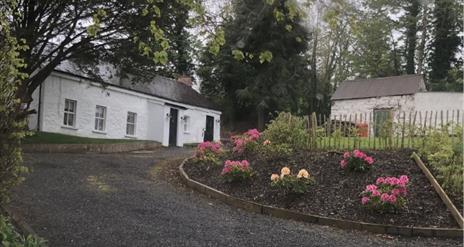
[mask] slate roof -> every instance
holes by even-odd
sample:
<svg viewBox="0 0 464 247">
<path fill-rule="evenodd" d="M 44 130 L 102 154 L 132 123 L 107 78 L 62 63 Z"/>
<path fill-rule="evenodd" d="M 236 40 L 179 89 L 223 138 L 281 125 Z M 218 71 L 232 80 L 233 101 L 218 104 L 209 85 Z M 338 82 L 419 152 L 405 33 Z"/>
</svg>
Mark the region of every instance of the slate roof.
<svg viewBox="0 0 464 247">
<path fill-rule="evenodd" d="M 218 107 L 211 102 L 207 98 L 196 91 L 191 87 L 184 84 L 173 79 L 160 76 L 156 76 L 150 83 L 136 83 L 132 84 L 130 80 L 117 77 L 113 66 L 109 65 L 99 66 L 99 74 L 103 81 L 102 83 L 107 85 L 125 89 L 176 102 L 199 107 L 216 110 L 220 111 Z M 65 61 L 57 67 L 55 71 L 72 75 L 90 80 L 95 80 L 84 72 L 75 64 L 69 61 Z"/>
<path fill-rule="evenodd" d="M 352 99 L 367 98 L 384 96 L 407 95 L 414 94 L 418 92 L 426 91 L 422 75 L 404 75 L 400 76 L 396 76 L 379 78 L 348 80 L 343 82 L 336 90 L 331 99 L 336 100 Z"/>
</svg>

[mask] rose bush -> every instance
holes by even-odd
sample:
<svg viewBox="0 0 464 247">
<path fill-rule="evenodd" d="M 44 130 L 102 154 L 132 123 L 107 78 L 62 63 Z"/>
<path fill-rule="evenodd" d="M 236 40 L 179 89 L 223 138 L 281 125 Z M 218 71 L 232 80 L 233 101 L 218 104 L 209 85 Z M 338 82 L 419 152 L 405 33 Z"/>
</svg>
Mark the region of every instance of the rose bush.
<svg viewBox="0 0 464 247">
<path fill-rule="evenodd" d="M 224 164 L 223 171 L 222 169 L 221 175 L 229 182 L 239 181 L 243 181 L 249 179 L 252 175 L 252 169 L 251 169 L 248 161 L 247 160 L 237 161 L 226 160 Z"/>
<path fill-rule="evenodd" d="M 251 129 L 241 135 L 232 136 L 231 139 L 232 139 L 233 147 L 232 151 L 237 154 L 242 154 L 246 152 L 247 151 L 253 151 L 257 144 L 259 137 L 260 139 L 261 133 L 256 129 Z"/>
<path fill-rule="evenodd" d="M 314 181 L 306 169 L 301 169 L 296 176 L 291 174 L 290 168 L 284 166 L 281 170 L 281 174 L 271 174 L 271 186 L 278 188 L 282 190 L 287 194 L 289 193 L 296 194 L 303 194 L 308 191 L 309 187 Z"/>
<path fill-rule="evenodd" d="M 196 160 L 208 164 L 214 164 L 219 165 L 220 163 L 220 157 L 223 153 L 224 151 L 220 142 L 210 142 L 209 141 L 198 144 L 195 156 Z"/>
<path fill-rule="evenodd" d="M 362 172 L 367 170 L 371 168 L 371 167 L 374 163 L 374 158 L 365 154 L 365 153 L 359 150 L 354 150 L 352 153 L 348 152 L 344 152 L 343 158 L 340 162 L 340 167 L 343 169 L 348 169 L 352 171 L 358 171 Z"/>
<path fill-rule="evenodd" d="M 407 190 L 407 186 L 409 182 L 408 176 L 403 175 L 398 178 L 394 177 L 381 177 L 377 178 L 376 183 L 367 185 L 365 190 L 361 194 L 361 203 L 365 206 L 374 210 L 382 212 L 387 212 L 396 211 L 404 206 L 406 202 Z"/>
</svg>

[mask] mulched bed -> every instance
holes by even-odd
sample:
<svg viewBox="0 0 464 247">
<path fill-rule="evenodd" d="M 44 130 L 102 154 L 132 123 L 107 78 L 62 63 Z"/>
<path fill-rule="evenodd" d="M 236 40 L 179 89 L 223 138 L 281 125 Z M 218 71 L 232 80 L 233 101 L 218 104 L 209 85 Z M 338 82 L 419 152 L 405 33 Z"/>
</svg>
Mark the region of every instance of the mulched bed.
<svg viewBox="0 0 464 247">
<path fill-rule="evenodd" d="M 184 168 L 187 174 L 193 179 L 231 195 L 248 200 L 264 204 L 311 214 L 372 223 L 389 224 L 404 226 L 441 227 L 457 228 L 457 224 L 420 169 L 410 157 L 412 150 L 390 151 L 365 152 L 376 159 L 373 169 L 365 173 L 359 173 L 351 172 L 340 169 L 339 164 L 342 154 L 334 152 L 302 152 L 294 155 L 287 161 L 271 161 L 249 160 L 254 171 L 254 177 L 248 182 L 231 184 L 224 181 L 220 175 L 223 166 L 210 166 L 198 164 L 187 163 Z M 399 176 L 406 175 L 410 177 L 406 208 L 396 213 L 389 213 L 381 214 L 368 210 L 361 205 L 359 195 L 367 184 L 375 183 L 376 178 L 382 176 Z M 279 173 L 282 166 L 288 166 L 295 174 L 299 169 L 306 168 L 317 182 L 310 189 L 308 193 L 298 197 L 283 194 L 277 189 L 270 187 L 270 177 L 272 173 Z"/>
</svg>

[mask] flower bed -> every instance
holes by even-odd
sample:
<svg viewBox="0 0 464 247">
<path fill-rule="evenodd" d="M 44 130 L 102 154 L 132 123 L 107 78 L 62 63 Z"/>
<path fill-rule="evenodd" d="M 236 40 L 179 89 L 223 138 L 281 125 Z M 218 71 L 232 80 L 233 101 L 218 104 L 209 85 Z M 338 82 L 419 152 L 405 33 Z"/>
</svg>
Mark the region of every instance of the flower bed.
<svg viewBox="0 0 464 247">
<path fill-rule="evenodd" d="M 444 227 L 454 228 L 458 227 L 456 223 L 426 178 L 410 158 L 412 150 L 392 151 L 365 152 L 376 160 L 372 168 L 361 172 L 352 171 L 340 168 L 340 161 L 343 157 L 343 153 L 328 152 L 300 152 L 285 159 L 269 160 L 262 160 L 258 158 L 248 157 L 249 166 L 253 169 L 253 177 L 238 183 L 230 183 L 221 176 L 223 165 L 201 165 L 188 161 L 184 167 L 186 173 L 193 179 L 239 198 L 264 204 L 311 214 L 336 218 L 382 224 L 390 224 L 403 226 Z M 388 192 L 388 197 L 383 200 L 396 203 L 391 195 L 400 196 L 405 200 L 393 213 L 390 209 L 386 212 L 374 210 L 362 203 L 362 192 L 366 190 L 367 185 L 376 184 L 379 177 L 394 177 L 400 180 L 402 175 L 407 176 L 407 193 L 400 191 L 393 192 L 393 187 Z M 306 169 L 313 180 L 303 195 L 289 193 L 278 186 L 272 186 L 271 175 L 280 171 L 285 165 L 296 175 L 302 169 Z M 402 182 L 406 181 L 404 176 Z"/>
</svg>

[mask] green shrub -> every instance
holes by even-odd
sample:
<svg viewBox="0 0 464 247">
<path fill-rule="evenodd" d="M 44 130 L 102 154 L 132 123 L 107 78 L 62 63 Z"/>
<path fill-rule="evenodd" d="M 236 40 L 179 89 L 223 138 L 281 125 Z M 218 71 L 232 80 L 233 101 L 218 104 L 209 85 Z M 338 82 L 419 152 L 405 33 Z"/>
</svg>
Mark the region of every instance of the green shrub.
<svg viewBox="0 0 464 247">
<path fill-rule="evenodd" d="M 309 134 L 305 126 L 306 122 L 303 117 L 298 117 L 286 112 L 281 112 L 278 116 L 267 125 L 266 129 L 263 133 L 263 139 L 271 141 L 271 143 L 279 145 L 280 144 L 285 144 L 294 150 L 304 149 L 308 147 L 309 141 Z"/>
<path fill-rule="evenodd" d="M 464 182 L 463 174 L 464 170 L 463 164 L 462 141 L 462 127 L 457 126 L 454 133 L 457 137 L 455 142 L 451 139 L 448 126 L 444 126 L 443 128 L 430 131 L 424 140 L 424 144 L 419 151 L 423 156 L 427 158 L 429 165 L 433 167 L 438 173 L 437 178 L 443 188 L 450 192 L 461 196 L 463 192 L 463 188 L 462 186 Z"/>
<path fill-rule="evenodd" d="M 46 247 L 46 242 L 44 239 L 30 235 L 25 237 L 17 233 L 14 228 L 11 224 L 4 216 L 0 215 L 0 246 L 11 247 Z"/>
<path fill-rule="evenodd" d="M 0 12 L 0 203 L 8 201 L 8 193 L 11 188 L 22 180 L 21 173 L 25 172 L 26 168 L 21 165 L 21 153 L 20 144 L 21 140 L 25 135 L 25 115 L 23 111 L 20 107 L 20 103 L 16 95 L 18 86 L 20 82 L 25 77 L 17 70 L 24 65 L 20 58 L 18 50 L 24 48 L 24 46 L 20 46 L 10 34 L 8 24 L 6 20 L 8 13 Z"/>
<path fill-rule="evenodd" d="M 256 151 L 255 151 L 260 159 L 265 160 L 286 159 L 293 153 L 293 149 L 287 144 L 275 144 L 271 143 L 271 144 L 264 145 L 262 144 L 257 146 Z"/>
<path fill-rule="evenodd" d="M 290 169 L 287 167 L 282 167 L 280 175 L 276 174 L 271 174 L 271 186 L 277 188 L 281 190 L 286 194 L 293 194 L 300 195 L 305 193 L 309 190 L 309 186 L 314 183 L 314 180 L 306 169 L 301 169 L 297 175 L 292 175 Z"/>
</svg>

